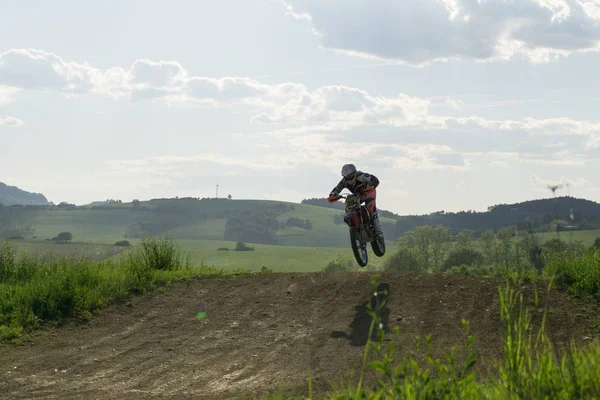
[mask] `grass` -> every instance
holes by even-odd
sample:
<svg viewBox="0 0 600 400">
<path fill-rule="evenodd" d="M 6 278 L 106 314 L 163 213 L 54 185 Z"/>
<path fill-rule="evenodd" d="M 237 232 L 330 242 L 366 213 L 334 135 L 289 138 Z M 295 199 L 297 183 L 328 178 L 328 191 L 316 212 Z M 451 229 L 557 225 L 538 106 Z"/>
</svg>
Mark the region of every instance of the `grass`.
<svg viewBox="0 0 600 400">
<path fill-rule="evenodd" d="M 123 300 L 133 294 L 141 294 L 151 290 L 160 285 L 201 275 L 219 275 L 242 271 L 225 271 L 203 265 L 194 268 L 181 248 L 167 238 L 148 238 L 141 241 L 141 245 L 131 250 L 118 260 L 108 260 L 97 262 L 86 259 L 72 259 L 65 257 L 41 257 L 24 253 L 19 254 L 13 246 L 6 242 L 0 248 L 0 340 L 19 340 L 33 331 L 46 325 L 55 325 L 70 319 L 90 319 L 95 311 L 113 302 Z"/>
<path fill-rule="evenodd" d="M 87 258 L 98 261 L 111 257 L 124 250 L 124 248 L 107 244 L 73 242 L 61 243 L 41 241 L 21 240 L 9 241 L 14 248 L 19 251 L 24 252 L 29 254 L 42 256 L 51 255 L 59 257 L 80 258 Z"/>
<path fill-rule="evenodd" d="M 346 247 L 310 247 L 248 244 L 256 249 L 250 252 L 240 252 L 234 251 L 237 242 L 218 240 L 200 240 L 178 239 L 169 235 L 175 244 L 183 248 L 189 254 L 192 265 L 208 264 L 225 270 L 246 269 L 253 271 L 258 271 L 264 266 L 278 272 L 312 272 L 319 271 L 331 261 L 340 257 L 353 257 L 349 242 Z M 9 241 L 17 250 L 42 256 L 50 254 L 58 257 L 81 258 L 86 258 L 97 261 L 108 259 L 116 261 L 126 257 L 131 248 L 125 248 L 104 244 L 100 244 L 73 242 L 59 244 L 52 242 L 25 240 Z M 381 258 L 375 256 L 369 247 L 369 269 L 382 269 L 384 263 L 393 251 L 389 247 L 385 256 Z M 142 239 L 127 239 L 133 247 L 141 243 Z M 221 247 L 230 249 L 230 251 L 218 251 Z"/>
<path fill-rule="evenodd" d="M 194 240 L 223 240 L 225 232 L 225 226 L 228 219 L 222 218 L 224 219 L 215 219 L 200 223 L 176 228 L 168 231 L 167 234 L 175 239 Z"/>
<path fill-rule="evenodd" d="M 177 244 L 190 253 L 192 263 L 204 263 L 225 269 L 247 269 L 253 271 L 258 271 L 264 266 L 276 272 L 312 272 L 319 271 L 332 260 L 341 257 L 353 257 L 350 245 L 344 248 L 320 247 L 281 246 L 250 244 L 256 251 L 233 252 L 237 243 L 229 241 L 177 240 Z M 370 250 L 369 268 L 381 269 L 388 254 L 378 259 Z M 220 247 L 229 248 L 231 251 L 218 251 Z"/>
<path fill-rule="evenodd" d="M 592 245 L 595 239 L 600 236 L 600 230 L 582 230 L 580 231 L 576 231 L 560 232 L 560 239 L 566 242 L 572 242 L 581 241 L 584 245 L 588 246 Z M 536 236 L 543 242 L 553 239 L 557 237 L 556 232 L 544 232 L 542 233 L 537 233 Z"/>
<path fill-rule="evenodd" d="M 63 231 L 71 232 L 77 241 L 111 244 L 122 238 L 128 226 L 138 221 L 143 214 L 127 210 L 75 210 L 71 211 L 63 210 L 55 210 L 51 211 L 45 210 L 43 211 L 36 211 L 31 223 L 35 231 L 35 236 L 41 240 L 50 239 Z"/>
</svg>

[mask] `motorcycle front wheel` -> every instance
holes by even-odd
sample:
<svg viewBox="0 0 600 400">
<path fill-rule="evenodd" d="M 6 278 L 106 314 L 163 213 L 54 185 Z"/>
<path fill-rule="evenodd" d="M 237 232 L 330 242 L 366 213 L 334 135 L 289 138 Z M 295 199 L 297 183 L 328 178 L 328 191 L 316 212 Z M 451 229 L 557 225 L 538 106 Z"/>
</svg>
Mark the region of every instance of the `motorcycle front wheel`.
<svg viewBox="0 0 600 400">
<path fill-rule="evenodd" d="M 366 244 L 362 244 L 362 240 L 359 229 L 355 228 L 350 228 L 350 237 L 352 250 L 356 260 L 358 264 L 362 267 L 366 266 L 368 262 L 368 255 L 366 247 Z"/>
</svg>

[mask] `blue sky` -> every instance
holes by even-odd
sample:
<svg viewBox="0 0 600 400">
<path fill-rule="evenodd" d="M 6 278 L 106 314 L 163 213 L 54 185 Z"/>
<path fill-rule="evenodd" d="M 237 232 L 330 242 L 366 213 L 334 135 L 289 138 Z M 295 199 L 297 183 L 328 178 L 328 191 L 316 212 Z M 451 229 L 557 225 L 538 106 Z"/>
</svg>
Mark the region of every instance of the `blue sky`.
<svg viewBox="0 0 600 400">
<path fill-rule="evenodd" d="M 349 161 L 381 178 L 378 206 L 403 214 L 473 209 L 482 211 L 490 205 L 552 196 L 546 184 L 564 183 L 559 193 L 600 201 L 600 123 L 597 111 L 600 105 L 600 0 L 524 0 L 519 2 L 463 0 L 358 1 L 320 0 L 129 1 L 92 2 L 70 1 L 0 1 L 0 181 L 45 194 L 50 200 L 82 204 L 95 200 L 214 195 L 217 183 L 222 195 L 230 194 L 235 198 L 264 198 L 294 201 L 327 195 L 340 178 L 341 165 Z"/>
</svg>

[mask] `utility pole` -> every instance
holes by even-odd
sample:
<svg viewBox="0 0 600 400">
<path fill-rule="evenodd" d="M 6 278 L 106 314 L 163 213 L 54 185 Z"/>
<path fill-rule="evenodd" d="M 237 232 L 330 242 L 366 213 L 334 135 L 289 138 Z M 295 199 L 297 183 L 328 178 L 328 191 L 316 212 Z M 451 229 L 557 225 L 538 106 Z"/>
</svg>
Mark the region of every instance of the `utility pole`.
<svg viewBox="0 0 600 400">
<path fill-rule="evenodd" d="M 219 186 L 217 183 L 216 188 L 216 197 L 218 200 L 218 192 Z"/>
</svg>

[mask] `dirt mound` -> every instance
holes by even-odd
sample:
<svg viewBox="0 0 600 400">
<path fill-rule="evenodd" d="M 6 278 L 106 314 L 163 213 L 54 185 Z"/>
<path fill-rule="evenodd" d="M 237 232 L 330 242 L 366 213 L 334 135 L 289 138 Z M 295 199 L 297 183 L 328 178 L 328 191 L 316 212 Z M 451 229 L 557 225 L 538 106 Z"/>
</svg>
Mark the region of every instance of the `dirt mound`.
<svg viewBox="0 0 600 400">
<path fill-rule="evenodd" d="M 225 278 L 204 278 L 174 285 L 160 293 L 136 298 L 130 303 L 108 308 L 89 324 L 65 327 L 44 334 L 24 346 L 0 346 L 0 392 L 4 398 L 120 398 L 144 398 L 210 399 L 284 391 L 307 394 L 307 376 L 312 375 L 315 392 L 330 390 L 330 384 L 343 385 L 359 374 L 370 320 L 364 307 L 374 294 L 369 274 L 309 273 L 303 274 L 271 274 Z M 462 345 L 465 341 L 460 322 L 463 317 L 471 322 L 472 331 L 478 338 L 475 346 L 480 359 L 489 359 L 501 355 L 498 291 L 499 281 L 463 276 L 426 276 L 383 274 L 379 280 L 389 285 L 387 316 L 390 328 L 399 324 L 404 351 L 414 351 L 414 336 L 431 333 L 438 356 L 453 345 Z M 549 330 L 556 344 L 574 337 L 577 341 L 600 336 L 591 319 L 598 317 L 597 305 L 571 300 L 564 293 L 552 292 L 550 297 Z M 196 313 L 205 310 L 205 318 L 199 318 Z"/>
</svg>

